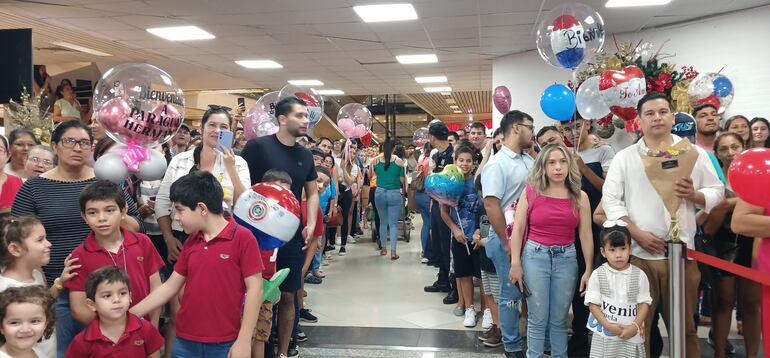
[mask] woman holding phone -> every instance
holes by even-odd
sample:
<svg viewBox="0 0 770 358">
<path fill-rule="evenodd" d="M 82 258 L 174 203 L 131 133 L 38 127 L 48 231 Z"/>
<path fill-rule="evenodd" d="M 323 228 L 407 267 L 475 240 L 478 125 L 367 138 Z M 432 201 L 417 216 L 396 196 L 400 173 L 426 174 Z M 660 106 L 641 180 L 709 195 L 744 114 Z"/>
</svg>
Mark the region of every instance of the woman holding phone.
<svg viewBox="0 0 770 358">
<path fill-rule="evenodd" d="M 157 193 L 154 206 L 155 216 L 168 250 L 167 260 L 172 263 L 176 261 L 186 237 L 179 223 L 173 220 L 173 204 L 170 200 L 170 187 L 178 179 L 187 174 L 197 171 L 206 171 L 212 173 L 222 186 L 226 207 L 231 209 L 235 201 L 250 185 L 250 176 L 248 166 L 244 159 L 234 154 L 232 150 L 219 144 L 220 132 L 231 131 L 232 118 L 227 107 L 209 105 L 209 109 L 203 114 L 200 127 L 202 142 L 192 149 L 178 154 L 172 158 Z M 170 317 L 171 321 L 167 323 L 166 344 L 166 350 L 171 351 L 175 336 L 174 321 L 179 305 L 177 300 L 172 300 Z"/>
</svg>

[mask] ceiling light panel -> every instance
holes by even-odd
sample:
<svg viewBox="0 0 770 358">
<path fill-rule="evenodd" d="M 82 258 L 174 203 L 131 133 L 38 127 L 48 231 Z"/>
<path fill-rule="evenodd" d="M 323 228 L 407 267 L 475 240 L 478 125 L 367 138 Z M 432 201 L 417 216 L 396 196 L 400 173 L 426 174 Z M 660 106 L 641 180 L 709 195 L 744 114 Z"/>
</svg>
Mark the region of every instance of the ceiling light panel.
<svg viewBox="0 0 770 358">
<path fill-rule="evenodd" d="M 671 0 L 608 0 L 604 6 L 609 8 L 616 7 L 630 7 L 653 6 L 658 6 L 665 5 L 671 2 Z"/>
<path fill-rule="evenodd" d="M 283 68 L 282 65 L 272 60 L 239 60 L 234 62 L 241 66 L 251 69 L 274 69 Z"/>
<path fill-rule="evenodd" d="M 397 61 L 402 64 L 414 64 L 435 63 L 439 62 L 435 54 L 419 54 L 417 55 L 402 55 L 396 56 Z"/>
<path fill-rule="evenodd" d="M 170 27 L 148 28 L 146 31 L 156 36 L 172 41 L 187 41 L 202 40 L 215 39 L 214 35 L 196 26 L 179 26 L 177 27 Z"/>
<path fill-rule="evenodd" d="M 312 79 L 310 80 L 289 80 L 288 83 L 289 83 L 296 86 L 322 86 L 325 84 L 324 83 L 318 80 Z"/>
<path fill-rule="evenodd" d="M 447 77 L 445 76 L 426 76 L 422 77 L 415 77 L 415 81 L 418 83 L 422 84 L 427 83 L 442 83 L 447 82 Z"/>
<path fill-rule="evenodd" d="M 401 4 L 382 4 L 374 5 L 354 6 L 353 9 L 363 21 L 368 23 L 398 21 L 415 20 L 419 18 L 412 4 L 404 3 Z"/>
</svg>

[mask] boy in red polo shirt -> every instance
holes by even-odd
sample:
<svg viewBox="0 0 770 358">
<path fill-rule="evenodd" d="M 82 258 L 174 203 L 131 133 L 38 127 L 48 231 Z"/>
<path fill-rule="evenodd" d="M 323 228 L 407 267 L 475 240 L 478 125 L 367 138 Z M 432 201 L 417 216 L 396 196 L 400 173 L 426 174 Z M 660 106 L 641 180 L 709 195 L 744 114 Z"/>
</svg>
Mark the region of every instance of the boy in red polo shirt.
<svg viewBox="0 0 770 358">
<path fill-rule="evenodd" d="M 164 284 L 131 309 L 134 314 L 141 315 L 160 307 L 172 298 L 184 287 L 176 322 L 176 339 L 173 346 L 172 357 L 250 357 L 253 336 L 262 294 L 262 280 L 261 273 L 264 269 L 256 239 L 249 230 L 223 217 L 223 190 L 217 179 L 210 172 L 198 171 L 179 178 L 170 188 L 170 198 L 176 209 L 174 217 L 189 235 L 174 267 L 174 272 Z"/>
<path fill-rule="evenodd" d="M 86 280 L 86 292 L 88 308 L 95 311 L 97 316 L 89 325 L 74 338 L 65 355 L 66 358 L 116 357 L 160 357 L 160 348 L 164 345 L 164 340 L 157 329 L 149 322 L 128 312 L 130 299 L 130 279 L 123 270 L 115 266 L 106 266 L 91 273 Z"/>
<path fill-rule="evenodd" d="M 120 224 L 122 219 L 126 214 L 126 202 L 119 187 L 114 183 L 104 180 L 99 180 L 83 188 L 79 198 L 81 215 L 92 230 L 83 243 L 72 252 L 72 258 L 79 258 L 80 267 L 73 278 L 66 282 L 65 287 L 69 289 L 71 316 L 83 325 L 88 325 L 95 317 L 94 311 L 88 306 L 85 288 L 88 275 L 105 266 L 115 266 L 125 270 L 131 282 L 131 303 L 138 303 L 152 291 L 161 285 L 159 270 L 164 264 L 149 238 L 143 234 L 121 229 Z M 148 318 L 157 328 L 160 309 L 149 312 Z"/>
</svg>

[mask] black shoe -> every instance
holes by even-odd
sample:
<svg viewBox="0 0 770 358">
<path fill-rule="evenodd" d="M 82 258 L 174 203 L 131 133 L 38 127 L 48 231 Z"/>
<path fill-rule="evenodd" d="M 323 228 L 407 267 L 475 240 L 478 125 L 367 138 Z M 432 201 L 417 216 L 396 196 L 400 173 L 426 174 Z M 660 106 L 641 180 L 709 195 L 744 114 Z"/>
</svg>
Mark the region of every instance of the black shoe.
<svg viewBox="0 0 770 358">
<path fill-rule="evenodd" d="M 299 330 L 297 336 L 297 341 L 300 342 L 304 342 L 308 340 L 308 336 L 301 330 Z"/>
<path fill-rule="evenodd" d="M 449 304 L 456 304 L 459 300 L 459 296 L 456 287 L 453 287 L 453 288 L 443 300 L 443 303 L 448 305 Z"/>
<path fill-rule="evenodd" d="M 734 354 L 736 350 L 733 344 L 729 340 L 726 340 L 725 350 L 726 354 Z M 709 330 L 708 338 L 707 339 L 707 343 L 714 349 L 715 345 L 713 341 L 713 331 Z"/>
<path fill-rule="evenodd" d="M 517 351 L 519 352 L 505 352 L 505 357 L 510 358 L 525 358 L 525 356 L 523 352 L 521 351 Z"/>
<path fill-rule="evenodd" d="M 311 323 L 316 323 L 318 322 L 318 318 L 312 314 L 311 314 L 309 309 L 300 309 L 300 315 L 299 313 L 300 319 L 301 321 Z M 302 333 L 301 330 L 300 333 Z"/>
<path fill-rule="evenodd" d="M 450 292 L 450 288 L 449 284 L 443 283 L 439 283 L 441 282 L 437 281 L 432 284 L 432 285 L 424 287 L 424 291 L 433 293 L 438 292 Z"/>
<path fill-rule="evenodd" d="M 299 353 L 297 345 L 295 341 L 293 340 L 291 340 L 288 348 L 288 352 L 287 357 L 298 357 L 299 355 Z"/>
</svg>

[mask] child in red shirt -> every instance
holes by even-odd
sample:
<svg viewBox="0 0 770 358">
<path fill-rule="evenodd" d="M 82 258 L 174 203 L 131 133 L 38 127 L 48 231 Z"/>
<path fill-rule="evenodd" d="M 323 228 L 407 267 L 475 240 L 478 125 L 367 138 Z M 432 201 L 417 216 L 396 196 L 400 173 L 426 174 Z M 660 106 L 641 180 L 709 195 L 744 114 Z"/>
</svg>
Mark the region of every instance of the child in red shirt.
<svg viewBox="0 0 770 358">
<path fill-rule="evenodd" d="M 69 289 L 71 316 L 84 325 L 88 325 L 95 317 L 95 313 L 88 305 L 85 291 L 86 279 L 91 273 L 105 266 L 115 266 L 124 270 L 131 280 L 131 303 L 138 303 L 152 291 L 161 285 L 159 270 L 164 264 L 149 238 L 143 234 L 121 229 L 120 224 L 126 213 L 126 204 L 120 188 L 114 183 L 104 180 L 99 180 L 84 188 L 79 198 L 82 217 L 92 230 L 82 244 L 75 248 L 72 254 L 72 259 L 78 259 L 81 266 L 77 271 L 79 273 L 63 285 Z M 149 313 L 148 319 L 157 327 L 160 309 Z"/>
<path fill-rule="evenodd" d="M 128 312 L 130 300 L 130 280 L 126 273 L 116 266 L 106 266 L 91 273 L 86 280 L 86 294 L 88 307 L 96 313 L 97 317 L 84 330 L 77 334 L 66 351 L 65 358 L 131 357 L 148 357 L 159 358 L 164 341 L 157 328 L 144 319 L 136 316 Z"/>
<path fill-rule="evenodd" d="M 184 289 L 176 321 L 176 335 L 172 355 L 182 357 L 208 356 L 215 357 L 248 357 L 251 353 L 252 339 L 258 316 L 258 307 L 262 294 L 262 272 L 264 268 L 256 239 L 249 230 L 239 225 L 232 219 L 228 221 L 223 215 L 223 190 L 217 179 L 210 172 L 199 171 L 183 176 L 173 183 L 170 189 L 170 198 L 176 209 L 174 217 L 189 235 L 174 267 L 174 271 L 164 284 L 130 310 L 139 316 L 160 307 Z"/>
</svg>

